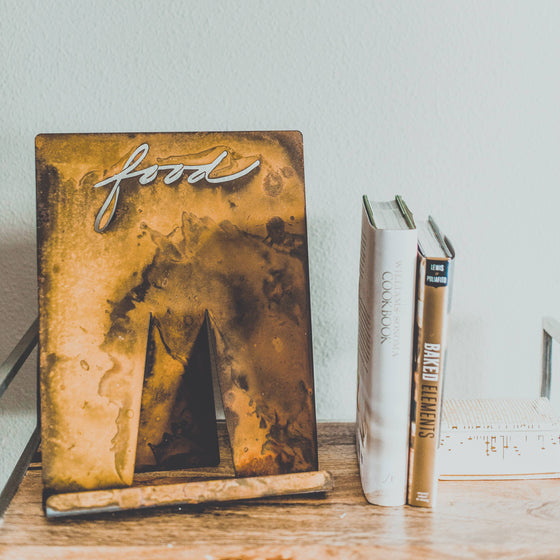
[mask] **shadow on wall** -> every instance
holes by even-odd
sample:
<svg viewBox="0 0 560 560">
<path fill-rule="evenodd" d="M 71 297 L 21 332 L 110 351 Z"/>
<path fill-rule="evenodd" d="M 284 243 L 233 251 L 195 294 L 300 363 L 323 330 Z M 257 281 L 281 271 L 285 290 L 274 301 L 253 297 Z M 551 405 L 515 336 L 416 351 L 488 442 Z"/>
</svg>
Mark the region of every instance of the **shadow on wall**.
<svg viewBox="0 0 560 560">
<path fill-rule="evenodd" d="M 0 363 L 4 361 L 31 324 L 37 315 L 37 283 L 36 260 L 36 246 L 33 231 L 20 236 L 20 239 L 14 239 L 10 234 L 4 238 L 4 234 L 0 231 L 0 309 L 2 328 L 0 332 Z"/>
</svg>

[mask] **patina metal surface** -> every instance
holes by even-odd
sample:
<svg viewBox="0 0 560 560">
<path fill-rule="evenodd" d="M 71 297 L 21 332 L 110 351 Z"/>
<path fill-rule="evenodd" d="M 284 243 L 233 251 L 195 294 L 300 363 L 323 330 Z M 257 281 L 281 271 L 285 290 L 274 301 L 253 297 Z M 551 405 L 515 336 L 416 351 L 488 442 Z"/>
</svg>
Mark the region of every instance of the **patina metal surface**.
<svg viewBox="0 0 560 560">
<path fill-rule="evenodd" d="M 129 485 L 135 468 L 174 468 L 215 462 L 213 407 L 207 372 L 214 368 L 218 376 L 237 475 L 247 476 L 316 470 L 317 456 L 311 345 L 306 229 L 301 135 L 296 132 L 268 133 L 202 133 L 87 135 L 40 135 L 36 141 L 37 166 L 41 392 L 44 482 L 49 490 L 64 491 Z"/>
</svg>

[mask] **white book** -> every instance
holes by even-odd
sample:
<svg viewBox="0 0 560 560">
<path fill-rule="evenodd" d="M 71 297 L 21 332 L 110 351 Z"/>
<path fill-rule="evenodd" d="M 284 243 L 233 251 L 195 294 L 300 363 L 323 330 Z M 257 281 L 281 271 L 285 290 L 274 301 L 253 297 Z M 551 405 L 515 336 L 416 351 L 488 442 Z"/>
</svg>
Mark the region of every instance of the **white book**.
<svg viewBox="0 0 560 560">
<path fill-rule="evenodd" d="M 385 506 L 403 505 L 406 501 L 407 475 L 409 447 L 409 426 L 413 325 L 415 297 L 417 234 L 410 212 L 400 197 L 396 197 L 395 201 L 370 204 L 365 196 L 363 202 L 359 292 L 358 388 L 357 411 L 357 446 L 362 486 L 367 500 L 373 504 Z"/>
<path fill-rule="evenodd" d="M 547 397 L 534 399 L 501 399 L 445 400 L 443 404 L 439 453 L 439 479 L 495 479 L 560 478 L 560 420 Z"/>
</svg>

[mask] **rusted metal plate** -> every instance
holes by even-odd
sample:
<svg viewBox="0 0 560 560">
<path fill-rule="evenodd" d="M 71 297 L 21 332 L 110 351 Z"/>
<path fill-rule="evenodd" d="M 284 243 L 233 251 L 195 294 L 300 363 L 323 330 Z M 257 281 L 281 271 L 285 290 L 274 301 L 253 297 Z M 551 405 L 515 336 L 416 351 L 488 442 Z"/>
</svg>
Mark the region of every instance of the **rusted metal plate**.
<svg viewBox="0 0 560 560">
<path fill-rule="evenodd" d="M 217 133 L 42 135 L 36 139 L 38 202 L 40 345 L 44 479 L 48 490 L 63 491 L 130 485 L 134 469 L 181 467 L 215 461 L 212 401 L 205 372 L 214 367 L 219 379 L 236 472 L 244 476 L 316 470 L 317 454 L 312 364 L 302 145 L 299 132 L 243 133 Z M 204 336 L 201 332 L 206 309 L 209 313 Z"/>
</svg>

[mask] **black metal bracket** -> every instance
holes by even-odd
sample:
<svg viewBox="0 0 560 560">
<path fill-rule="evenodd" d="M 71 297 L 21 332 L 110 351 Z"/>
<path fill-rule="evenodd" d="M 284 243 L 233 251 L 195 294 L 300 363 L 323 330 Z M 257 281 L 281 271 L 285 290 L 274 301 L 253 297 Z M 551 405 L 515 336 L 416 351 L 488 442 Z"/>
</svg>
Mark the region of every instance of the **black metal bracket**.
<svg viewBox="0 0 560 560">
<path fill-rule="evenodd" d="M 37 318 L 30 327 L 7 358 L 0 366 L 0 400 L 8 387 L 19 371 L 38 342 L 38 330 L 39 320 Z M 6 484 L 4 488 L 0 490 L 0 519 L 6 510 L 11 500 L 15 494 L 22 480 L 40 441 L 40 436 L 39 419 L 35 428 Z"/>
</svg>

